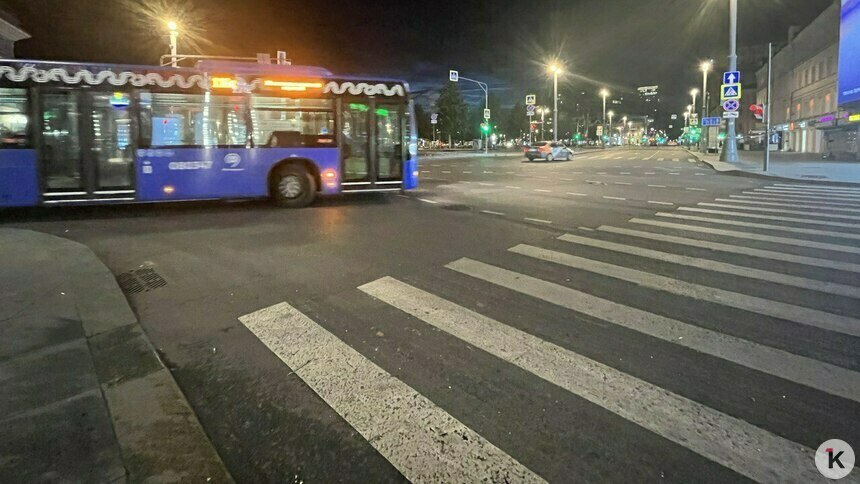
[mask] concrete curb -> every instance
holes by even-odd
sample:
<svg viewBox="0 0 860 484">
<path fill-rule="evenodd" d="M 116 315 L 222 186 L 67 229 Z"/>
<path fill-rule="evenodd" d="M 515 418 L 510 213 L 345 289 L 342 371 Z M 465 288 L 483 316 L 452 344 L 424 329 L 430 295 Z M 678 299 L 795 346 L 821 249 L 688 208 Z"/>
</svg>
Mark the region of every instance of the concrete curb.
<svg viewBox="0 0 860 484">
<path fill-rule="evenodd" d="M 740 169 L 729 163 L 718 161 L 712 161 L 704 158 L 701 153 L 695 152 L 685 148 L 688 153 L 709 166 L 718 173 L 734 176 L 739 176 L 769 180 L 792 182 L 801 182 L 809 184 L 836 185 L 851 187 L 860 187 L 860 183 L 840 181 L 836 180 L 826 180 L 786 177 L 782 176 L 751 172 Z"/>
<path fill-rule="evenodd" d="M 30 288 L 17 292 L 12 302 L 18 306 L 57 311 L 43 299 L 62 288 L 63 298 L 73 298 L 69 303 L 81 327 L 78 338 L 59 343 L 48 340 L 47 346 L 29 354 L 80 346 L 81 351 L 75 353 L 79 368 L 74 369 L 74 378 L 86 378 L 86 393 L 48 404 L 66 406 L 68 401 L 86 399 L 89 411 L 103 409 L 102 421 L 112 426 L 114 445 L 105 442 L 111 437 L 101 436 L 105 451 L 92 456 L 84 451 L 79 460 L 100 459 L 104 461 L 81 462 L 65 461 L 73 469 L 56 462 L 50 465 L 58 478 L 72 480 L 86 472 L 86 467 L 98 468 L 107 462 L 112 465 L 111 482 L 234 482 L 174 379 L 158 355 L 130 307 L 114 276 L 89 248 L 71 240 L 28 230 L 0 229 L 0 236 L 7 245 L 8 252 L 19 255 L 18 270 L 27 270 L 41 287 Z M 56 436 L 39 429 L 26 435 L 43 453 L 21 462 L 37 473 Z M 87 437 L 70 421 L 71 428 L 64 429 L 66 438 L 86 443 Z M 43 392 L 44 380 L 35 379 L 25 383 L 30 391 Z M 58 364 L 49 360 L 38 360 L 45 365 Z M 44 412 L 37 402 L 33 412 Z M 12 361 L 24 361 L 26 354 Z"/>
</svg>

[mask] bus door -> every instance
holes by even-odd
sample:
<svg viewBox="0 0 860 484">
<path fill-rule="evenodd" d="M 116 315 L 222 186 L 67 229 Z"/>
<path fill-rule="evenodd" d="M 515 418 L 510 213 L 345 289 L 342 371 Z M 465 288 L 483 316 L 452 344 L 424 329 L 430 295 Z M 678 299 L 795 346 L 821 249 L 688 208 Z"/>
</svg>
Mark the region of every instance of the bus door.
<svg viewBox="0 0 860 484">
<path fill-rule="evenodd" d="M 407 106 L 401 104 L 378 102 L 372 99 L 352 100 L 343 99 L 342 104 L 342 118 L 340 123 L 342 167 L 342 191 L 397 190 L 402 187 L 404 125 L 403 121 Z"/>
<path fill-rule="evenodd" d="M 134 122 L 132 96 L 128 93 L 68 89 L 64 90 L 44 90 L 38 93 L 39 121 L 38 151 L 41 170 L 44 203 L 57 203 L 92 200 L 106 200 L 129 201 L 135 199 L 134 178 L 134 153 L 136 142 L 136 128 Z"/>
</svg>

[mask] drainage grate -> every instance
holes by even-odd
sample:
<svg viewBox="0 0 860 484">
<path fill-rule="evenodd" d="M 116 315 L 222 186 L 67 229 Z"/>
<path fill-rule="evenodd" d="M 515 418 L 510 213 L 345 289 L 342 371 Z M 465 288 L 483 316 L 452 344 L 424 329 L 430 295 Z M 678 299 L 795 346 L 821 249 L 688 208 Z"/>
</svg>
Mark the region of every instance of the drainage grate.
<svg viewBox="0 0 860 484">
<path fill-rule="evenodd" d="M 146 267 L 123 273 L 117 276 L 117 281 L 124 292 L 131 294 L 145 292 L 162 287 L 166 286 L 167 282 L 152 268 Z"/>
</svg>

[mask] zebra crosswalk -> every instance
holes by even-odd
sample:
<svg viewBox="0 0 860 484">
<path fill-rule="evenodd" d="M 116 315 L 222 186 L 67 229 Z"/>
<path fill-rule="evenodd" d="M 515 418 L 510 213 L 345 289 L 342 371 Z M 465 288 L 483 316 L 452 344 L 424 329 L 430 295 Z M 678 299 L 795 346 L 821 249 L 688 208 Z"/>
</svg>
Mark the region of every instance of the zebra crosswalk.
<svg viewBox="0 0 860 484">
<path fill-rule="evenodd" d="M 860 290 L 859 225 L 837 220 L 854 220 L 845 213 L 860 210 L 860 200 L 846 202 L 858 190 L 847 187 L 775 183 L 752 191 L 749 198 L 725 197 L 629 220 L 627 226 L 605 225 L 511 246 L 505 253 L 461 255 L 419 274 L 374 276 L 346 296 L 360 302 L 356 311 L 344 311 L 343 318 L 371 322 L 380 317 L 393 319 L 393 326 L 427 328 L 486 356 L 493 366 L 514 368 L 531 381 L 556 388 L 619 420 L 738 475 L 760 482 L 824 482 L 814 465 L 814 449 L 826 438 L 856 439 L 860 432 L 856 416 L 860 406 Z M 385 368 L 384 363 L 352 347 L 331 330 L 330 321 L 316 321 L 287 301 L 241 317 L 242 324 L 411 482 L 543 482 L 559 478 L 545 462 L 507 440 L 502 446 L 495 431 L 471 428 L 458 410 L 425 395 L 402 378 L 420 368 Z M 620 354 L 634 341 L 636 347 L 664 351 L 668 364 L 642 368 L 625 366 L 609 355 Z M 760 409 L 755 398 L 722 400 L 719 392 L 731 393 L 744 386 L 747 379 L 777 392 Z M 585 331 L 607 335 L 597 348 L 586 348 L 575 341 Z M 711 374 L 714 380 L 678 386 L 672 380 Z M 415 350 L 445 358 L 446 347 L 426 345 Z M 792 199 L 799 191 L 813 198 L 812 211 Z M 569 449 L 542 449 L 556 459 L 565 459 Z M 481 402 L 483 387 L 469 389 L 473 402 Z M 562 414 L 570 410 L 552 405 L 551 412 Z M 724 372 L 740 378 L 726 380 L 718 376 Z M 624 343 L 607 337 L 624 333 Z M 546 332 L 545 324 L 565 329 Z M 825 408 L 844 417 L 825 415 Z M 584 425 L 581 432 L 596 432 Z"/>
</svg>

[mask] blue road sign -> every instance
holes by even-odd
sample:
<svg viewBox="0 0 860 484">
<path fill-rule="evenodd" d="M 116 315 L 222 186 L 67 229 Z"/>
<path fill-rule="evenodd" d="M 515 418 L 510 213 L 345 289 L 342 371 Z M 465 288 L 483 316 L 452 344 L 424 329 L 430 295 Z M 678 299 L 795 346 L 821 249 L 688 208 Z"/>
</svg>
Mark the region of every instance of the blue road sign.
<svg viewBox="0 0 860 484">
<path fill-rule="evenodd" d="M 730 71 L 724 73 L 723 78 L 723 84 L 733 84 L 740 83 L 741 79 L 741 75 L 739 71 Z"/>
<path fill-rule="evenodd" d="M 720 126 L 721 122 L 721 118 L 719 117 L 707 117 L 702 119 L 702 125 L 703 127 L 714 126 Z"/>
<path fill-rule="evenodd" d="M 458 71 L 454 70 L 449 70 L 449 80 L 453 82 L 458 82 L 459 76 L 459 75 Z"/>
<path fill-rule="evenodd" d="M 737 84 L 725 84 L 721 86 L 721 100 L 725 101 L 729 99 L 740 99 L 741 97 L 742 89 L 740 84 L 736 83 Z"/>
<path fill-rule="evenodd" d="M 527 116 L 533 116 L 535 113 L 535 105 L 528 105 L 527 104 L 526 109 Z"/>
</svg>

